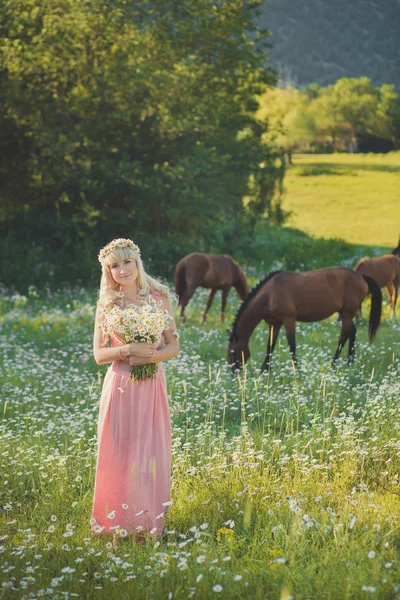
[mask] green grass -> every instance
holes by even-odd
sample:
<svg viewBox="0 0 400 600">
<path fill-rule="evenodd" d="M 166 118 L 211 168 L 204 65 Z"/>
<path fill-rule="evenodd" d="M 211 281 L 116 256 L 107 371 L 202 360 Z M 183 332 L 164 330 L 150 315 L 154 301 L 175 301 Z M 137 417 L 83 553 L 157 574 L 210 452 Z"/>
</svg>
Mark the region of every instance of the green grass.
<svg viewBox="0 0 400 600">
<path fill-rule="evenodd" d="M 287 192 L 284 202 L 284 208 L 294 212 L 289 222 L 291 226 L 302 230 L 315 237 L 330 238 L 341 238 L 352 244 L 393 248 L 397 243 L 400 231 L 400 152 L 383 155 L 340 154 L 320 155 L 294 155 L 294 165 L 288 169 L 285 184 Z"/>
<path fill-rule="evenodd" d="M 140 547 L 126 539 L 114 553 L 105 552 L 107 539 L 90 536 L 90 519 L 95 467 L 98 404 L 105 367 L 95 365 L 91 348 L 95 291 L 82 289 L 37 290 L 31 286 L 26 296 L 4 292 L 0 296 L 0 530 L 0 599 L 163 599 L 254 598 L 258 600 L 365 599 L 400 600 L 400 307 L 395 321 L 389 320 L 389 307 L 385 298 L 383 321 L 374 344 L 367 343 L 368 300 L 363 306 L 363 319 L 358 323 L 356 363 L 350 368 L 343 357 L 332 370 L 331 362 L 340 329 L 334 317 L 321 323 L 297 325 L 299 367 L 293 370 L 283 331 L 279 338 L 269 378 L 259 374 L 265 351 L 267 331 L 263 323 L 255 330 L 250 343 L 251 359 L 243 372 L 233 378 L 226 364 L 227 330 L 239 305 L 234 292 L 230 292 L 226 325 L 218 321 L 220 297 L 216 299 L 205 326 L 199 324 L 206 297 L 205 289 L 197 291 L 187 310 L 187 322 L 181 326 L 181 354 L 166 365 L 173 436 L 172 506 L 167 515 L 165 535 L 159 545 Z M 346 241 L 314 239 L 300 231 L 259 228 L 251 241 L 236 248 L 236 256 L 245 266 L 251 285 L 273 268 L 307 269 L 336 264 L 351 266 L 368 250 L 375 256 L 396 243 L 400 219 L 399 201 L 400 154 L 370 157 L 342 155 L 295 157 L 295 166 L 288 171 L 286 208 L 295 211 L 292 223 L 318 238 L 343 237 Z"/>
<path fill-rule="evenodd" d="M 270 378 L 259 376 L 266 345 L 266 327 L 260 324 L 251 338 L 252 359 L 245 372 L 233 378 L 226 365 L 226 326 L 218 321 L 218 305 L 212 307 L 207 325 L 200 325 L 200 314 L 205 302 L 205 291 L 198 291 L 187 309 L 188 320 L 181 328 L 181 355 L 166 365 L 173 433 L 172 507 L 167 515 L 165 537 L 158 546 L 138 547 L 128 539 L 112 554 L 105 551 L 106 539 L 91 537 L 89 523 L 96 455 L 96 428 L 102 373 L 91 356 L 94 292 L 69 289 L 20 297 L 4 294 L 0 304 L 0 340 L 2 347 L 0 370 L 0 470 L 3 479 L 0 494 L 0 598 L 177 599 L 188 598 L 323 599 L 400 599 L 400 502 L 399 487 L 400 449 L 400 335 L 399 321 L 388 320 L 389 306 L 385 304 L 384 321 L 373 345 L 368 344 L 365 320 L 358 325 L 357 361 L 350 369 L 343 358 L 333 370 L 330 365 L 339 330 L 335 319 L 298 326 L 299 369 L 293 371 L 283 334 L 278 342 Z M 233 294 L 229 297 L 227 325 L 231 322 L 239 303 Z"/>
</svg>

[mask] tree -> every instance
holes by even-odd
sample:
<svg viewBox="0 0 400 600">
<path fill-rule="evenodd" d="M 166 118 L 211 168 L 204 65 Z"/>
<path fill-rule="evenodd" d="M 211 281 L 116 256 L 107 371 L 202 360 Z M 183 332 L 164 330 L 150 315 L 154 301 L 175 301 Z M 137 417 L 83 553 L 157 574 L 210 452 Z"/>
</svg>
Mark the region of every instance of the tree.
<svg viewBox="0 0 400 600">
<path fill-rule="evenodd" d="M 390 140 L 393 144 L 394 148 L 400 149 L 400 96 L 396 93 L 393 85 L 384 84 L 379 89 L 379 99 L 376 112 L 375 127 L 375 134 L 381 138 Z"/>
<path fill-rule="evenodd" d="M 280 173 L 255 127 L 252 97 L 275 78 L 262 67 L 266 56 L 261 46 L 267 35 L 254 24 L 260 0 L 237 0 L 209 2 L 205 0 L 115 0 L 111 4 L 100 0 L 5 0 L 0 9 L 2 44 L 0 51 L 0 89 L 7 128 L 13 141 L 12 160 L 20 165 L 21 174 L 0 198 L 3 222 L 12 223 L 15 218 L 29 220 L 38 210 L 42 218 L 73 221 L 79 238 L 92 226 L 106 230 L 110 221 L 123 227 L 134 222 L 135 230 L 160 235 L 187 234 L 189 222 L 191 236 L 210 236 L 210 228 L 243 213 L 242 197 L 248 193 L 250 177 L 258 174 L 261 154 L 270 166 L 271 174 L 267 195 L 272 195 Z M 251 145 L 240 138 L 240 131 L 253 127 L 253 139 Z M 7 171 L 10 158 L 3 155 L 1 170 Z"/>
<path fill-rule="evenodd" d="M 357 79 L 340 79 L 336 83 L 325 88 L 312 84 L 300 91 L 292 87 L 268 89 L 259 99 L 258 119 L 268 127 L 264 139 L 281 147 L 289 157 L 294 150 L 306 151 L 313 147 L 322 151 L 327 148 L 357 150 L 357 143 L 367 140 L 372 144 L 388 140 L 397 148 L 400 143 L 400 100 L 392 85 L 383 85 L 379 88 L 373 86 L 369 78 L 364 77 Z"/>
<path fill-rule="evenodd" d="M 355 150 L 357 149 L 357 135 L 363 132 L 371 132 L 374 127 L 374 119 L 378 101 L 378 91 L 373 86 L 370 79 L 366 77 L 358 78 L 341 78 L 334 84 L 322 89 L 318 97 L 313 102 L 314 109 L 318 115 L 317 121 L 320 129 L 331 137 L 333 144 L 339 139 Z"/>
<path fill-rule="evenodd" d="M 268 89 L 259 99 L 260 106 L 256 117 L 261 121 L 267 124 L 267 131 L 263 139 L 271 144 L 275 144 L 285 152 L 288 157 L 288 162 L 291 163 L 291 156 L 294 150 L 307 147 L 310 142 L 315 138 L 316 132 L 316 127 L 313 115 L 309 109 L 310 104 L 307 96 L 294 88 L 289 86 L 285 88 L 278 88 Z"/>
</svg>

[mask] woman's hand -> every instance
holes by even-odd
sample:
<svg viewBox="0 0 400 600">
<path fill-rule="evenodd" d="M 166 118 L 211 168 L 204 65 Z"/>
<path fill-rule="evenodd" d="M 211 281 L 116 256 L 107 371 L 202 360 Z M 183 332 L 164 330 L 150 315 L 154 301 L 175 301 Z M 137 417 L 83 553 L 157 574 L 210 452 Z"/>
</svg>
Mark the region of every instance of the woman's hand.
<svg viewBox="0 0 400 600">
<path fill-rule="evenodd" d="M 157 353 L 156 351 L 155 354 L 151 356 L 144 357 L 140 357 L 133 355 L 130 356 L 128 361 L 130 366 L 140 365 L 152 363 L 157 361 L 156 357 Z"/>
<path fill-rule="evenodd" d="M 157 345 L 153 343 L 140 342 L 136 343 L 132 343 L 128 344 L 129 351 L 127 352 L 129 359 L 134 358 L 146 359 L 155 355 L 157 351 L 156 346 Z M 140 362 L 130 363 L 131 365 L 136 364 L 147 364 L 142 360 Z M 152 362 L 151 360 L 148 362 Z"/>
</svg>

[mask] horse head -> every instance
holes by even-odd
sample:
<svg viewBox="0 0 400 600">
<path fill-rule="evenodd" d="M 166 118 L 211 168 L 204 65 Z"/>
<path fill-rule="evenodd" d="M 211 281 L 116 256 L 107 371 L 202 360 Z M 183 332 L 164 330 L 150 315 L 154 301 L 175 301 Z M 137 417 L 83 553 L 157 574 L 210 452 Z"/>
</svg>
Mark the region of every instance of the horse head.
<svg viewBox="0 0 400 600">
<path fill-rule="evenodd" d="M 250 352 L 248 344 L 239 339 L 236 333 L 232 334 L 228 332 L 229 334 L 228 354 L 227 356 L 228 360 L 228 364 L 231 365 L 233 371 L 239 370 L 242 366 L 246 363 L 250 356 Z"/>
</svg>

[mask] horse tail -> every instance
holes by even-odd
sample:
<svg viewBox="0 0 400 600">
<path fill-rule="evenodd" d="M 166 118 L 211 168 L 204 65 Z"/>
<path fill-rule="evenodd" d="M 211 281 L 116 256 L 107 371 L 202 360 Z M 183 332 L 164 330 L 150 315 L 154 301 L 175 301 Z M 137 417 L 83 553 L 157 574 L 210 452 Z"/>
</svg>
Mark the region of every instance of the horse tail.
<svg viewBox="0 0 400 600">
<path fill-rule="evenodd" d="M 371 309 L 369 319 L 369 340 L 371 343 L 374 339 L 380 324 L 381 315 L 382 307 L 382 295 L 381 290 L 377 282 L 371 277 L 367 275 L 361 275 L 368 285 L 369 291 L 371 294 Z"/>
<path fill-rule="evenodd" d="M 242 268 L 237 262 L 234 262 L 236 269 L 236 279 L 234 285 L 242 301 L 246 298 L 250 291 L 250 290 L 246 275 Z"/>
<path fill-rule="evenodd" d="M 174 279 L 175 286 L 176 292 L 179 298 L 179 304 L 186 289 L 186 264 L 183 259 L 178 262 L 175 270 Z"/>
</svg>

